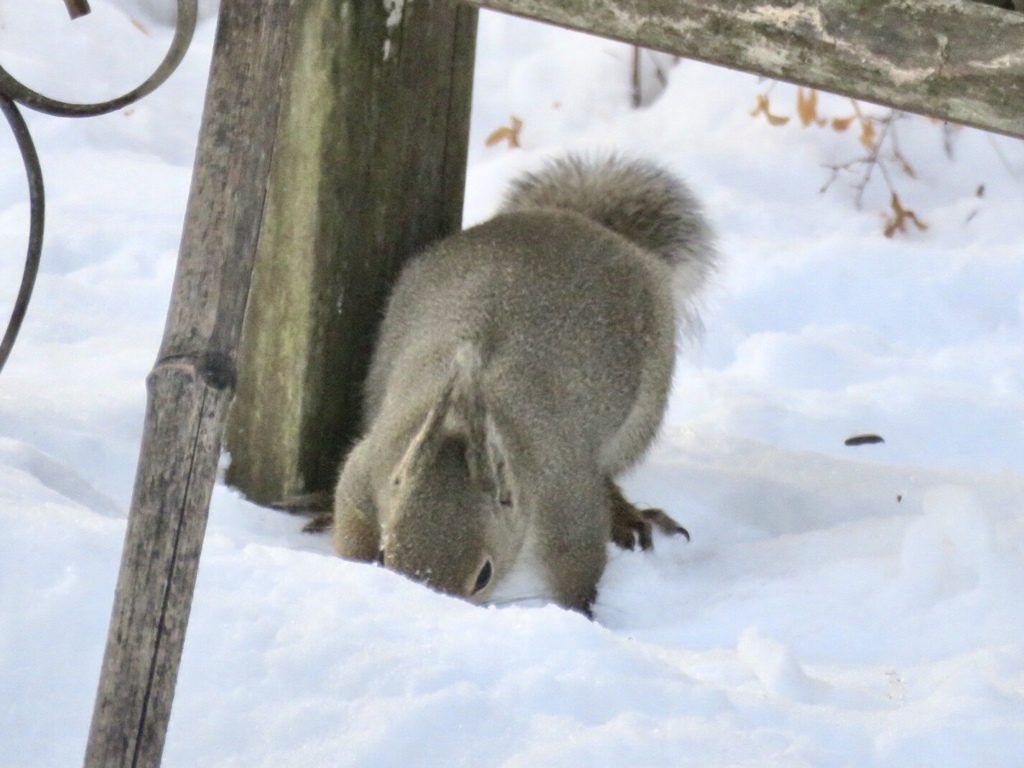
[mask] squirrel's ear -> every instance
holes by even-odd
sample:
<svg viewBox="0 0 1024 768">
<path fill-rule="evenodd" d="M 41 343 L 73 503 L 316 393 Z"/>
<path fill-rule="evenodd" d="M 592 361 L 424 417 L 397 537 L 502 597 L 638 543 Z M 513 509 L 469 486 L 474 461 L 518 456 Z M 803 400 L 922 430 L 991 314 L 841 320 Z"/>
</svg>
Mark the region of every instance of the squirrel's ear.
<svg viewBox="0 0 1024 768">
<path fill-rule="evenodd" d="M 441 394 L 437 403 L 431 408 L 423 424 L 407 448 L 392 478 L 393 485 L 399 485 L 403 479 L 416 474 L 428 466 L 438 453 L 444 439 L 443 426 L 452 404 L 453 381 L 449 381 Z"/>
<path fill-rule="evenodd" d="M 513 507 L 516 500 L 513 490 L 514 483 L 506 443 L 500 431 L 492 418 L 489 415 L 486 421 L 487 433 L 486 452 L 491 476 L 494 486 L 494 493 L 499 504 L 503 507 Z"/>
<path fill-rule="evenodd" d="M 471 480 L 487 493 L 493 494 L 496 501 L 502 506 L 511 507 L 514 501 L 511 472 L 506 442 L 492 414 L 478 393 L 458 398 L 453 409 L 465 435 L 466 443 L 465 457 Z"/>
</svg>

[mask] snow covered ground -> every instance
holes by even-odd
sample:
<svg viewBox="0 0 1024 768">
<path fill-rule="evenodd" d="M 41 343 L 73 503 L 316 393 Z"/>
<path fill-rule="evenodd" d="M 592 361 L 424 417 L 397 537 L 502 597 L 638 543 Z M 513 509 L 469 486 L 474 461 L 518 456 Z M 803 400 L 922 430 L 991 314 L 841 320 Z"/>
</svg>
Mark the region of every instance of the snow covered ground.
<svg viewBox="0 0 1024 768">
<path fill-rule="evenodd" d="M 558 151 L 612 149 L 659 158 L 691 181 L 715 222 L 725 263 L 706 305 L 704 345 L 683 352 L 664 437 L 625 485 L 636 502 L 663 506 L 690 529 L 694 543 L 658 539 L 654 553 L 613 553 L 592 622 L 554 607 L 481 609 L 438 595 L 382 569 L 338 561 L 324 539 L 300 534 L 298 520 L 248 505 L 227 488 L 217 487 L 165 755 L 167 766 L 802 766 L 1000 768 L 1024 763 L 1024 211 L 1024 144 L 966 129 L 951 132 L 951 159 L 940 127 L 921 117 L 898 122 L 900 146 L 917 177 L 892 172 L 900 198 L 929 228 L 883 237 L 890 195 L 877 171 L 858 212 L 851 178 L 842 177 L 823 195 L 826 168 L 862 155 L 857 128 L 800 127 L 794 88 L 687 61 L 669 68 L 665 93 L 641 110 L 630 108 L 629 47 L 487 14 L 481 20 L 466 222 L 489 216 L 508 178 Z M 21 340 L 0 380 L 0 766 L 80 765 L 103 648 L 141 428 L 145 376 L 156 353 L 170 289 L 214 28 L 208 17 L 182 69 L 157 94 L 121 113 L 80 122 L 29 115 L 49 188 L 43 271 Z M 60 2 L 0 2 L 0 62 L 51 95 L 93 100 L 138 83 L 161 57 L 170 35 L 163 0 L 93 0 L 94 15 L 70 25 Z M 0 130 L 0 306 L 4 318 L 17 288 L 28 217 L 24 180 L 12 140 Z M 522 121 L 519 150 L 484 140 L 514 115 Z M 790 124 L 775 127 L 751 113 L 761 92 Z M 822 96 L 817 111 L 830 118 L 852 114 L 848 100 Z M 885 443 L 849 448 L 844 439 L 877 432 Z"/>
</svg>

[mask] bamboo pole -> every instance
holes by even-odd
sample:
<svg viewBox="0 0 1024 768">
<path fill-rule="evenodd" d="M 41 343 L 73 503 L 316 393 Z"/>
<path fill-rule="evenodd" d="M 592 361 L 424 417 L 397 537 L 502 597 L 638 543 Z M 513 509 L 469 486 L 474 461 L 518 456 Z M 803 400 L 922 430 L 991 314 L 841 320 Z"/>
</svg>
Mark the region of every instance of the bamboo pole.
<svg viewBox="0 0 1024 768">
<path fill-rule="evenodd" d="M 157 362 L 148 379 L 149 396 L 143 440 L 109 632 L 85 759 L 86 768 L 158 766 L 161 758 L 220 450 L 221 434 L 234 387 L 235 352 L 240 334 L 261 218 L 281 95 L 280 73 L 287 45 L 291 0 L 222 0 L 215 47 L 187 214 L 165 334 Z"/>
</svg>

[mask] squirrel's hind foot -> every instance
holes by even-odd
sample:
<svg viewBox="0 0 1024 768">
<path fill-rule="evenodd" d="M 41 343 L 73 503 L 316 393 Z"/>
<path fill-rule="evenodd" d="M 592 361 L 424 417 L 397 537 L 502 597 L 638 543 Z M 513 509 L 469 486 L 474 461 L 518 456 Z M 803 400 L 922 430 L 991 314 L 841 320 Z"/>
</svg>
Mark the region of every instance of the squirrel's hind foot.
<svg viewBox="0 0 1024 768">
<path fill-rule="evenodd" d="M 334 519 L 333 512 L 319 512 L 312 517 L 302 528 L 302 532 L 307 533 L 318 533 L 328 531 L 333 529 Z"/>
<path fill-rule="evenodd" d="M 653 549 L 652 528 L 656 528 L 666 535 L 681 535 L 690 542 L 690 536 L 687 530 L 661 509 L 641 509 L 627 500 L 616 483 L 609 479 L 607 482 L 611 503 L 612 514 L 611 541 L 623 549 L 634 550 L 638 543 L 641 550 Z"/>
<path fill-rule="evenodd" d="M 309 518 L 301 530 L 307 533 L 316 533 L 330 530 L 333 526 L 333 495 L 327 491 L 320 491 L 291 497 L 283 501 L 270 504 L 271 508 L 291 514 Z"/>
</svg>

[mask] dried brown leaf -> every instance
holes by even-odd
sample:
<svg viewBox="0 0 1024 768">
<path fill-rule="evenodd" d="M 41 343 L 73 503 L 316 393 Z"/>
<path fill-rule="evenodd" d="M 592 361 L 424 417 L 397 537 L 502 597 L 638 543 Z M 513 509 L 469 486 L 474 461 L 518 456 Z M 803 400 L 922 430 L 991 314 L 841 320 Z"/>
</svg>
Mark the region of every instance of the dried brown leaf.
<svg viewBox="0 0 1024 768">
<path fill-rule="evenodd" d="M 134 17 L 130 17 L 130 20 L 133 26 L 140 30 L 142 33 L 148 37 L 152 37 L 152 34 L 148 28 L 140 21 Z"/>
<path fill-rule="evenodd" d="M 833 130 L 840 132 L 845 132 L 856 118 L 857 116 L 853 115 L 845 118 L 833 118 L 831 123 Z"/>
<path fill-rule="evenodd" d="M 868 118 L 861 118 L 861 129 L 860 143 L 868 149 L 875 150 L 876 131 L 872 120 Z"/>
<path fill-rule="evenodd" d="M 489 147 L 494 146 L 503 141 L 507 141 L 510 148 L 520 148 L 520 143 L 519 138 L 523 123 L 518 117 L 510 116 L 510 126 L 503 126 L 497 129 L 488 136 L 485 141 L 485 145 Z"/>
<path fill-rule="evenodd" d="M 904 208 L 899 198 L 897 193 L 893 192 L 891 200 L 892 217 L 888 219 L 884 232 L 884 235 L 888 238 L 893 237 L 896 232 L 907 232 L 907 222 L 912 223 L 920 231 L 928 230 L 928 226 L 918 218 L 913 210 Z"/>
<path fill-rule="evenodd" d="M 798 88 L 797 97 L 797 114 L 803 126 L 808 128 L 811 124 L 824 125 L 827 121 L 817 116 L 817 91 L 813 89 L 806 90 L 802 88 Z"/>
<path fill-rule="evenodd" d="M 763 113 L 770 125 L 777 126 L 784 125 L 789 122 L 790 118 L 785 116 L 773 115 L 770 111 L 770 106 L 767 94 L 757 94 L 757 104 L 754 110 L 750 113 L 753 118 Z"/>
</svg>

